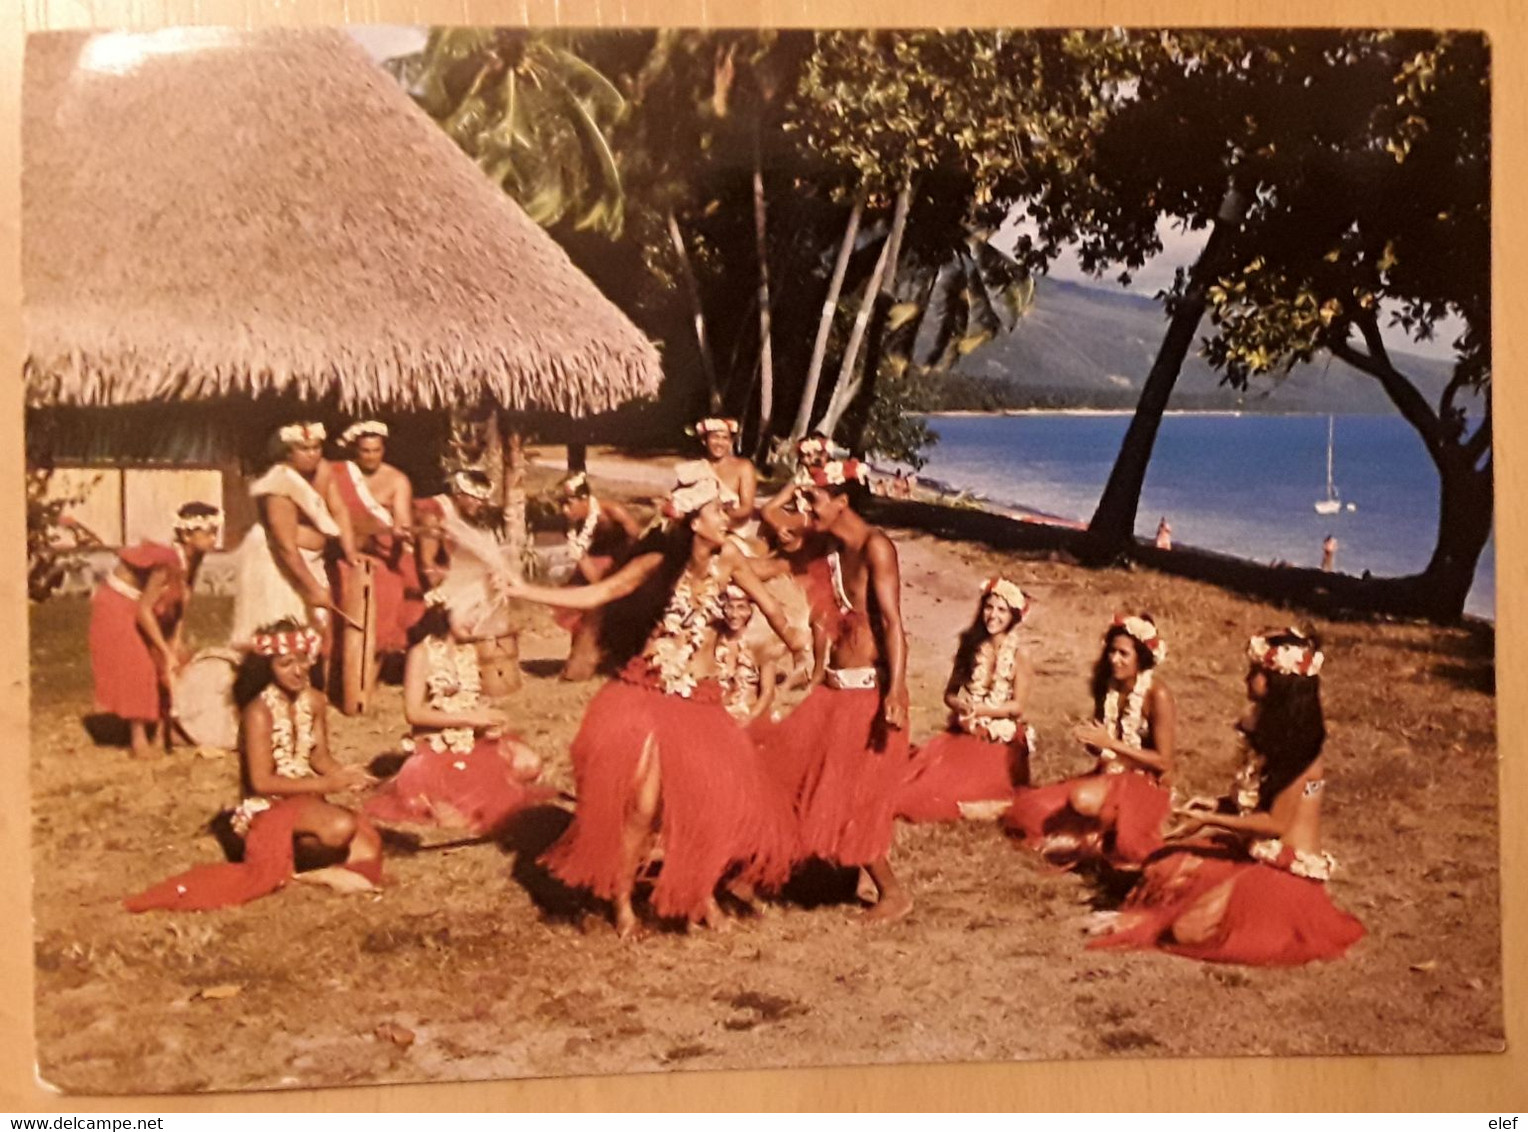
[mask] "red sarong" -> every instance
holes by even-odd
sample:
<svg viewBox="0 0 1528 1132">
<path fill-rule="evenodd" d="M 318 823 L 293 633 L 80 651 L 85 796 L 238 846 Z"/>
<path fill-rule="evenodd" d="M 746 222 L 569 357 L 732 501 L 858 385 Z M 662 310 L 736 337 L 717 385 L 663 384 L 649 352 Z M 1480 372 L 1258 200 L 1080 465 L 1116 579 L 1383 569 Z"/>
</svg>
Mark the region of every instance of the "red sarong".
<svg viewBox="0 0 1528 1132">
<path fill-rule="evenodd" d="M 1281 857 L 1282 865 L 1255 861 L 1222 848 L 1199 846 L 1170 850 L 1151 861 L 1123 907 L 1130 925 L 1090 942 L 1090 948 L 1159 949 L 1198 960 L 1259 966 L 1288 966 L 1339 958 L 1366 933 L 1360 921 L 1333 905 L 1322 881 L 1294 875 L 1287 869 L 1289 850 Z M 1199 901 L 1223 884 L 1231 885 L 1229 899 L 1210 939 L 1187 945 L 1172 938 L 1172 926 Z"/>
<path fill-rule="evenodd" d="M 960 820 L 959 803 L 1010 800 L 1016 788 L 1029 785 L 1029 752 L 1027 740 L 1022 730 L 1011 743 L 995 742 L 954 729 L 940 734 L 912 753 L 910 778 L 898 794 L 896 813 L 911 822 L 943 822 Z"/>
<path fill-rule="evenodd" d="M 1064 831 L 1084 833 L 1112 829 L 1112 846 L 1106 846 L 1102 857 L 1115 863 L 1140 864 L 1163 844 L 1163 828 L 1171 810 L 1171 793 L 1153 776 L 1135 770 L 1111 775 L 1091 775 L 1035 788 L 1021 788 L 1014 793 L 1011 807 L 1002 820 L 1005 827 L 1033 848 L 1038 848 L 1048 835 Z M 1108 783 L 1103 807 L 1096 819 L 1076 814 L 1070 807 L 1070 794 L 1080 782 L 1101 777 Z"/>
<path fill-rule="evenodd" d="M 517 812 L 555 797 L 556 790 L 531 784 L 515 774 L 509 762 L 500 754 L 500 741 L 479 737 L 472 751 L 465 754 L 433 750 L 424 737 L 396 775 L 365 803 L 363 810 L 370 817 L 382 822 L 427 824 L 449 829 L 464 828 L 479 836 L 492 834 Z"/>
<path fill-rule="evenodd" d="M 96 710 L 130 721 L 153 723 L 162 718 L 164 691 L 159 661 L 138 623 L 138 601 L 102 582 L 93 594 L 89 635 L 89 644 Z M 165 567 L 170 573 L 169 583 L 154 610 L 165 638 L 170 640 L 184 608 L 185 589 L 179 558 L 173 548 L 147 543 L 121 550 L 119 559 L 144 575 L 156 568 Z"/>
<path fill-rule="evenodd" d="M 617 678 L 606 683 L 589 704 L 571 750 L 579 796 L 573 823 L 541 859 L 564 882 L 609 900 L 632 879 L 622 860 L 622 834 L 634 801 L 638 764 L 650 740 L 654 740 L 661 786 L 660 833 L 664 850 L 662 867 L 653 890 L 653 907 L 660 916 L 700 919 L 729 867 L 742 865 L 742 879 L 763 887 L 783 885 L 797 856 L 794 823 L 788 796 L 768 777 L 750 740 L 720 704 L 720 690 L 713 680 L 700 683 L 688 699 L 647 686 L 646 663 L 638 657 Z"/>
<path fill-rule="evenodd" d="M 287 798 L 253 817 L 245 841 L 243 862 L 199 866 L 160 883 L 124 901 L 124 908 L 134 913 L 158 909 L 182 911 L 202 911 L 242 904 L 280 889 L 294 874 L 294 826 L 302 807 L 302 799 Z M 381 858 L 347 866 L 377 884 L 381 883 Z M 374 832 L 364 817 L 357 816 L 358 830 Z"/>
<path fill-rule="evenodd" d="M 796 779 L 803 853 L 846 866 L 863 866 L 883 859 L 891 849 L 897 800 L 911 772 L 906 732 L 885 727 L 881 719 L 881 693 L 875 689 L 835 689 L 819 685 L 785 720 L 768 731 L 768 755 L 776 781 Z"/>
</svg>

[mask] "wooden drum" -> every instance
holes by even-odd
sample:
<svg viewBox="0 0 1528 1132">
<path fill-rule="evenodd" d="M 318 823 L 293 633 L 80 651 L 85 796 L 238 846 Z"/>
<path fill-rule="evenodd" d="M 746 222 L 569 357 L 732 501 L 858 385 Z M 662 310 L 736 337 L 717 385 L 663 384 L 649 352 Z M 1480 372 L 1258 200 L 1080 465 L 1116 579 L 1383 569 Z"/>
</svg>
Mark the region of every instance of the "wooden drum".
<svg viewBox="0 0 1528 1132">
<path fill-rule="evenodd" d="M 184 734 L 200 747 L 231 751 L 237 750 L 239 735 L 239 715 L 234 699 L 234 686 L 241 659 L 239 652 L 227 649 L 208 649 L 200 652 L 177 671 L 171 692 L 171 712 L 173 720 Z"/>
</svg>

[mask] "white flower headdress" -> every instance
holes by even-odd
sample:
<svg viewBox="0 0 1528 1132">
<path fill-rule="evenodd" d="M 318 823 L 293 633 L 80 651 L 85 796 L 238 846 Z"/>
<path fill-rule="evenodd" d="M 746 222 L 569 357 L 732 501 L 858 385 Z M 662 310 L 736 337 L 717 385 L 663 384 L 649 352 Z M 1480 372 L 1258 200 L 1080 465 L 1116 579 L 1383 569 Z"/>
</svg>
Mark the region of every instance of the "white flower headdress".
<svg viewBox="0 0 1528 1132">
<path fill-rule="evenodd" d="M 797 457 L 804 459 L 810 457 L 820 456 L 830 459 L 839 459 L 846 455 L 846 451 L 835 444 L 828 438 L 820 436 L 808 436 L 801 439 L 797 445 Z"/>
<path fill-rule="evenodd" d="M 269 657 L 292 655 L 307 657 L 317 656 L 321 652 L 322 638 L 318 633 L 308 628 L 280 632 L 255 634 L 251 640 L 251 650 L 258 655 Z"/>
<path fill-rule="evenodd" d="M 1168 654 L 1167 644 L 1154 623 L 1143 617 L 1133 617 L 1116 616 L 1110 627 L 1110 635 L 1116 629 L 1120 629 L 1148 649 L 1157 663 L 1164 661 Z"/>
<path fill-rule="evenodd" d="M 385 423 L 374 420 L 367 420 L 353 423 L 344 430 L 339 439 L 341 444 L 348 447 L 354 444 L 362 438 L 368 436 L 374 436 L 384 439 L 388 438 L 390 434 L 389 428 Z"/>
<path fill-rule="evenodd" d="M 1324 654 L 1316 647 L 1316 643 L 1298 629 L 1289 628 L 1281 632 L 1273 631 L 1250 638 L 1248 645 L 1248 657 L 1251 662 L 1271 672 L 1306 677 L 1318 677 L 1324 664 Z M 1275 645 L 1269 638 L 1295 638 Z"/>
<path fill-rule="evenodd" d="M 1026 617 L 1031 607 L 1031 600 L 1017 584 L 999 576 L 993 576 L 983 584 L 982 591 L 983 595 L 994 595 L 1000 597 L 1011 609 L 1020 621 Z"/>
<path fill-rule="evenodd" d="M 492 489 L 490 484 L 481 482 L 464 469 L 453 474 L 450 480 L 450 485 L 453 492 L 486 503 L 491 501 Z"/>
<path fill-rule="evenodd" d="M 224 521 L 224 512 L 220 509 L 216 509 L 211 514 L 197 515 L 178 515 L 173 529 L 176 534 L 189 534 L 201 531 L 209 531 L 216 532 L 222 528 Z"/>
<path fill-rule="evenodd" d="M 735 437 L 739 431 L 739 422 L 734 418 L 706 417 L 694 423 L 689 430 L 690 434 L 699 437 L 715 432 L 724 432 Z"/>
<path fill-rule="evenodd" d="M 322 442 L 327 436 L 325 426 L 319 422 L 300 422 L 283 426 L 278 430 L 277 437 L 282 444 L 290 446 L 315 442 Z"/>
</svg>

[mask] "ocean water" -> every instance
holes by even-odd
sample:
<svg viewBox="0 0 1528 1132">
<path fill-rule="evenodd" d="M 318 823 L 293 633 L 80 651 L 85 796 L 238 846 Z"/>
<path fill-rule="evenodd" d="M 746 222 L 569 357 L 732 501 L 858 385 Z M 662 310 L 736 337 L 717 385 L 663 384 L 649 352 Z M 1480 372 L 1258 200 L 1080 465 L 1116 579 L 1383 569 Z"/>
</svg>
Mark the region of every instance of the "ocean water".
<svg viewBox="0 0 1528 1132">
<path fill-rule="evenodd" d="M 1403 574 L 1422 570 L 1431 554 L 1438 512 L 1438 479 L 1419 437 L 1398 415 L 1341 415 L 1335 420 L 1334 479 L 1340 497 L 1357 508 L 1334 516 L 1317 515 L 1312 504 L 1325 496 L 1327 418 L 1315 416 L 1168 414 L 1162 422 L 1143 490 L 1137 534 L 1152 538 L 1160 518 L 1166 515 L 1176 541 L 1261 561 L 1283 560 L 1301 566 L 1319 566 L 1323 539 L 1330 533 L 1338 538 L 1337 568 L 1346 573 Z M 928 452 L 926 476 L 1012 504 L 1084 521 L 1091 516 L 1129 423 L 1129 414 L 1038 413 L 1010 416 L 931 415 L 927 420 L 940 439 Z M 1483 553 L 1468 603 L 1468 612 L 1489 618 L 1494 614 L 1495 562 L 1494 540 Z"/>
</svg>

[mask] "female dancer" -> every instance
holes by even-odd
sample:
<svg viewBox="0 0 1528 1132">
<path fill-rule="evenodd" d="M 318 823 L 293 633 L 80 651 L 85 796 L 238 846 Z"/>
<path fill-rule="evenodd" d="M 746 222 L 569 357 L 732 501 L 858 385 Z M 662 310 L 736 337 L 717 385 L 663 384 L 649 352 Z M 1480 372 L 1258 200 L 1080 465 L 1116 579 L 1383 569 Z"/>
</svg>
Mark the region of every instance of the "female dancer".
<svg viewBox="0 0 1528 1132">
<path fill-rule="evenodd" d="M 541 771 L 541 759 L 517 738 L 505 732 L 507 716 L 483 705 L 476 644 L 450 616 L 448 605 L 438 590 L 428 593 L 426 615 L 412 628 L 404 678 L 405 718 L 414 731 L 404 744 L 411 754 L 400 770 L 364 807 L 365 814 L 380 821 L 432 824 L 448 828 L 465 828 L 478 835 L 490 834 L 521 809 L 552 798 L 554 791 L 532 785 Z"/>
<path fill-rule="evenodd" d="M 1289 965 L 1339 957 L 1365 933 L 1361 923 L 1333 905 L 1323 885 L 1336 864 L 1320 847 L 1320 811 L 1325 782 L 1321 752 L 1326 736 L 1319 689 L 1324 657 L 1314 636 L 1296 629 L 1268 632 L 1249 641 L 1246 687 L 1252 711 L 1242 725 L 1248 753 L 1227 812 L 1186 811 L 1176 835 L 1185 838 L 1204 830 L 1210 837 L 1172 843 L 1152 860 L 1120 913 L 1109 916 L 1109 933 L 1091 943 L 1092 947 L 1159 948 L 1203 960 L 1264 966 Z"/>
<path fill-rule="evenodd" d="M 1034 731 L 1024 721 L 1032 667 L 1020 646 L 1019 627 L 1031 606 L 1028 598 L 1017 584 L 997 576 L 984 583 L 975 619 L 962 636 L 944 700 L 951 711 L 948 729 L 914 753 L 912 776 L 898 799 L 898 815 L 914 822 L 952 821 L 960 819 L 962 804 L 1010 801 L 1016 788 L 1028 785 Z"/>
<path fill-rule="evenodd" d="M 1085 859 L 1103 859 L 1116 866 L 1136 866 L 1161 844 L 1163 826 L 1172 806 L 1167 782 L 1173 769 L 1176 705 L 1156 670 L 1167 654 L 1166 643 L 1148 614 L 1137 617 L 1117 617 L 1106 631 L 1103 651 L 1095 667 L 1092 685 L 1096 723 L 1076 728 L 1073 736 L 1098 758 L 1094 770 L 1083 777 L 1041 787 L 1018 789 L 1003 824 L 1055 863 L 1070 865 Z"/>
<path fill-rule="evenodd" d="M 120 550 L 116 564 L 94 593 L 89 636 L 96 709 L 128 721 L 131 753 L 136 758 L 154 757 L 148 732 L 164 715 L 165 688 L 185 658 L 182 642 L 184 619 L 198 571 L 206 554 L 215 547 L 223 516 L 219 507 L 193 501 L 178 509 L 172 547 L 149 542 Z"/>
<path fill-rule="evenodd" d="M 367 820 L 326 800 L 325 795 L 364 788 L 373 781 L 362 767 L 338 763 L 329 752 L 325 696 L 309 683 L 310 669 L 323 648 L 320 634 L 290 619 L 260 629 L 251 639 L 251 653 L 241 682 L 252 694 L 242 710 L 241 751 L 246 796 L 230 817 L 233 831 L 244 839 L 243 862 L 199 867 L 164 882 L 126 901 L 128 911 L 156 909 L 203 910 L 247 902 L 282 887 L 295 873 L 295 840 L 314 840 L 327 851 L 346 853 L 344 865 L 313 870 L 302 878 L 343 890 L 368 890 L 381 882 L 381 840 Z"/>
<path fill-rule="evenodd" d="M 664 861 L 652 895 L 657 914 L 718 927 L 721 918 L 714 891 L 732 865 L 741 864 L 743 883 L 781 884 L 795 856 L 795 830 L 789 797 L 767 775 L 751 743 L 722 705 L 715 660 L 715 636 L 724 588 L 734 582 L 757 603 L 771 627 L 800 654 L 808 643 L 784 622 L 779 608 L 730 541 L 716 478 L 703 468 L 691 471 L 672 492 L 664 511 L 668 524 L 654 532 L 625 566 L 597 584 L 559 589 L 507 582 L 507 596 L 567 608 L 590 609 L 647 591 L 663 603 L 641 651 L 591 701 L 572 749 L 579 804 L 572 825 L 542 859 L 563 881 L 614 902 L 616 927 L 623 939 L 637 931 L 632 889 L 655 832 L 663 839 Z"/>
</svg>

